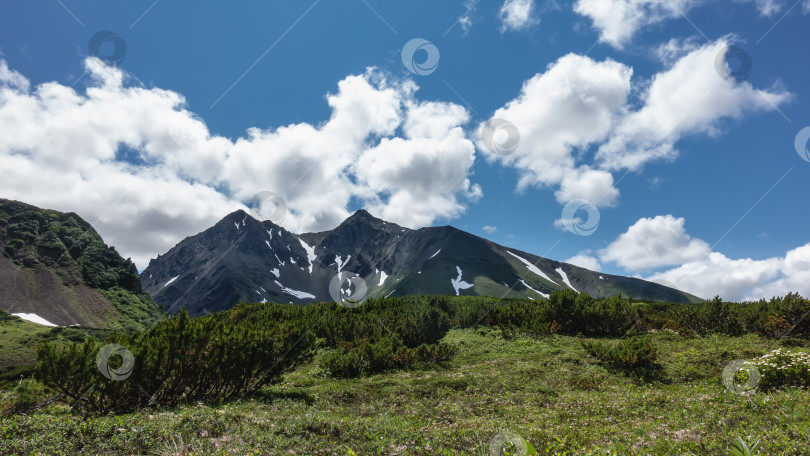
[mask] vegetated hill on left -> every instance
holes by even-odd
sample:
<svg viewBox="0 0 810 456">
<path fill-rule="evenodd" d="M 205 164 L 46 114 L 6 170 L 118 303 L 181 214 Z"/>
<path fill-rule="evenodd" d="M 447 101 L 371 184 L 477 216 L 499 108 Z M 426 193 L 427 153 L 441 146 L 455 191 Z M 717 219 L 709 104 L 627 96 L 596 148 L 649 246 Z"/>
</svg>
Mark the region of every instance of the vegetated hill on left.
<svg viewBox="0 0 810 456">
<path fill-rule="evenodd" d="M 150 327 L 165 317 L 164 309 L 143 291 L 137 269 L 130 259 L 123 259 L 113 247 L 107 246 L 92 226 L 76 214 L 43 209 L 20 202 L 0 199 L 0 309 L 13 314 L 32 314 L 53 324 L 61 326 L 77 325 L 98 328 L 136 331 Z"/>
</svg>

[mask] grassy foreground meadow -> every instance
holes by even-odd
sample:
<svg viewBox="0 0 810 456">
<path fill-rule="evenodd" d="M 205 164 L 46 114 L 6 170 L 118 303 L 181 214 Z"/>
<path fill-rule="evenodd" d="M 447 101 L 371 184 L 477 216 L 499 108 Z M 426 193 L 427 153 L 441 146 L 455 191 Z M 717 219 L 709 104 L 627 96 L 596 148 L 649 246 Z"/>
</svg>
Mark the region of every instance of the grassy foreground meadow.
<svg viewBox="0 0 810 456">
<path fill-rule="evenodd" d="M 538 337 L 516 336 L 505 339 L 500 329 L 485 327 L 449 330 L 442 341 L 459 347 L 453 359 L 428 370 L 397 371 L 345 379 L 329 377 L 318 362 L 324 350 L 251 399 L 220 404 L 192 404 L 169 408 L 148 409 L 128 414 L 84 417 L 57 403 L 36 411 L 3 417 L 0 423 L 0 455 L 280 455 L 284 454 L 365 455 L 490 455 L 491 439 L 505 431 L 521 436 L 541 454 L 574 455 L 732 455 L 732 444 L 739 436 L 747 442 L 761 441 L 760 455 L 806 455 L 810 453 L 810 391 L 798 387 L 744 396 L 728 391 L 721 380 L 723 368 L 732 360 L 756 358 L 789 342 L 750 334 L 737 337 L 714 335 L 685 337 L 667 329 L 650 334 L 662 368 L 652 379 L 601 365 L 581 345 L 587 338 L 554 334 Z M 790 340 L 790 351 L 810 353 L 807 342 Z"/>
</svg>

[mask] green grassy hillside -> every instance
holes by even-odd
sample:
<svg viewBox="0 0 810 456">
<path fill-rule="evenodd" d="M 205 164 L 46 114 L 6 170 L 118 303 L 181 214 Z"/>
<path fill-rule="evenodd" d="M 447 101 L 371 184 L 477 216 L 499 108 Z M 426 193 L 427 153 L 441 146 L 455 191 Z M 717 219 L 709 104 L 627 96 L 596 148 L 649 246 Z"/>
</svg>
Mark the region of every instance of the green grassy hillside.
<svg viewBox="0 0 810 456">
<path fill-rule="evenodd" d="M 540 454 L 573 455 L 806 455 L 810 428 L 810 326 L 805 322 L 810 302 L 796 295 L 755 303 L 735 304 L 716 300 L 694 305 L 648 304 L 618 298 L 595 300 L 570 292 L 553 294 L 549 302 L 442 297 L 372 300 L 353 310 L 326 304 L 304 307 L 257 304 L 191 320 L 181 315 L 162 323 L 148 333 L 107 339 L 126 344 L 136 354 L 135 373 L 118 383 L 105 380 L 95 370 L 95 349 L 68 353 L 62 360 L 80 360 L 50 371 L 54 378 L 27 379 L 6 387 L 0 407 L 15 411 L 0 418 L 0 454 L 95 455 L 226 455 L 349 454 L 456 455 L 525 454 L 490 450 L 491 441 L 506 432 L 514 443 L 527 442 Z M 294 351 L 296 362 L 285 365 L 282 377 L 250 394 L 226 400 L 182 400 L 213 380 L 218 359 L 240 369 L 239 356 L 251 367 L 267 342 L 287 337 L 282 346 Z M 402 355 L 433 353 L 425 348 L 391 349 L 383 342 L 391 337 L 410 347 L 425 341 L 455 349 L 435 362 L 402 363 Z M 58 379 L 77 382 L 95 372 L 94 386 L 77 400 L 55 397 L 45 386 Z M 136 408 L 118 407 L 118 414 L 95 413 L 85 400 L 112 400 L 104 410 L 116 410 L 116 391 L 122 401 L 137 399 L 143 386 L 148 390 Z M 756 369 L 726 372 L 735 361 L 762 358 Z M 733 446 L 754 446 L 759 440 L 759 450 L 734 453 Z M 303 322 L 309 329 L 309 338 L 294 334 Z M 218 388 L 215 381 L 205 394 L 213 399 Z M 362 367 L 357 371 L 334 369 L 347 364 Z M 212 367 L 194 374 L 197 363 Z M 83 384 L 66 387 L 67 391 L 84 390 Z M 156 373 L 144 378 L 139 367 Z M 428 321 L 444 322 L 426 330 Z M 280 353 L 275 345 L 267 354 Z"/>
<path fill-rule="evenodd" d="M 128 259 L 123 259 L 113 247 L 107 246 L 92 226 L 76 214 L 38 208 L 21 202 L 0 199 L 0 309 L 13 313 L 33 313 L 55 324 L 66 326 L 76 324 L 92 327 L 133 331 L 149 328 L 166 316 L 162 308 L 143 291 L 135 265 Z"/>
<path fill-rule="evenodd" d="M 1 454 L 96 455 L 140 454 L 159 455 L 278 455 L 347 454 L 350 448 L 359 455 L 393 454 L 428 455 L 487 455 L 490 439 L 504 430 L 521 435 L 542 454 L 729 455 L 732 441 L 738 437 L 762 438 L 763 455 L 804 455 L 810 424 L 810 391 L 790 389 L 744 397 L 729 393 L 720 381 L 724 365 L 734 359 L 755 357 L 780 346 L 779 342 L 756 336 L 683 337 L 667 332 L 651 336 L 660 351 L 665 379 L 649 383 L 600 365 L 581 348 L 581 338 L 566 336 L 505 340 L 498 329 L 451 330 L 443 340 L 460 346 L 455 359 L 438 369 L 388 373 L 353 379 L 333 379 L 319 369 L 317 359 L 291 373 L 282 383 L 266 389 L 259 398 L 225 404 L 204 404 L 85 419 L 62 406 L 2 420 Z M 810 352 L 807 345 L 794 350 Z M 182 452 L 183 444 L 191 444 L 187 452 Z"/>
</svg>

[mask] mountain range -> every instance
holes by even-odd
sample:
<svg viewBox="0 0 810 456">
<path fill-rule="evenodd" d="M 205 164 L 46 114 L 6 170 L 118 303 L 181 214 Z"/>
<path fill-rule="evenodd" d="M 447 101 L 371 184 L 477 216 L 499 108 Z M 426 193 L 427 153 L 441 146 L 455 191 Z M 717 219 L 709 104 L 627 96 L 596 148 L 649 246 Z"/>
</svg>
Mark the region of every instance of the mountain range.
<svg viewBox="0 0 810 456">
<path fill-rule="evenodd" d="M 201 315 L 229 308 L 240 302 L 274 302 L 306 304 L 324 300 L 341 299 L 345 293 L 353 293 L 352 298 L 398 296 L 420 294 L 480 295 L 514 298 L 543 299 L 555 291 L 570 289 L 597 297 L 611 296 L 618 293 L 638 299 L 684 303 L 702 301 L 698 297 L 663 285 L 639 279 L 601 273 L 509 248 L 449 226 L 429 227 L 413 230 L 377 218 L 360 209 L 333 230 L 296 235 L 270 221 L 260 221 L 240 210 L 228 215 L 209 229 L 185 239 L 165 254 L 151 261 L 140 277 L 145 290 L 171 314 L 185 307 L 191 315 Z M 349 285 L 356 288 L 351 291 L 343 290 Z M 363 280 L 346 280 L 356 276 Z"/>
</svg>

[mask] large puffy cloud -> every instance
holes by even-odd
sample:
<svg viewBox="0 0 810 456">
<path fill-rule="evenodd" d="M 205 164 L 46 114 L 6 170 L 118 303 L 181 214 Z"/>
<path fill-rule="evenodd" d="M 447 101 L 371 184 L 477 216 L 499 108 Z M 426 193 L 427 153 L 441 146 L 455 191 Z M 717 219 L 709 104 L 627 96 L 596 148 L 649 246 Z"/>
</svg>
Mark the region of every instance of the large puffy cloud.
<svg viewBox="0 0 810 456">
<path fill-rule="evenodd" d="M 715 66 L 716 57 L 723 54 L 729 45 L 728 39 L 722 39 L 695 49 L 688 45 L 689 51 L 666 70 L 654 76 L 650 85 L 643 95 L 643 106 L 638 110 L 627 114 L 611 134 L 610 139 L 598 149 L 597 158 L 603 167 L 609 169 L 637 169 L 650 161 L 660 159 L 673 159 L 678 154 L 674 144 L 683 136 L 694 134 L 706 134 L 714 137 L 721 133 L 721 122 L 725 119 L 741 119 L 746 113 L 774 111 L 779 105 L 791 100 L 791 94 L 778 87 L 767 90 L 754 89 L 749 82 L 733 83 L 721 78 Z"/>
<path fill-rule="evenodd" d="M 718 252 L 712 252 L 699 260 L 689 262 L 673 269 L 651 275 L 647 280 L 669 285 L 703 298 L 709 298 L 718 295 L 727 300 L 738 301 L 746 299 L 765 299 L 775 296 L 782 296 L 790 292 L 799 292 L 807 296 L 810 291 L 806 281 L 802 283 L 801 278 L 808 278 L 807 272 L 788 267 L 784 258 L 771 258 L 763 260 L 743 259 L 731 259 Z M 805 245 L 799 249 L 809 249 L 810 245 Z"/>
<path fill-rule="evenodd" d="M 467 111 L 455 104 L 417 101 L 414 83 L 390 81 L 375 69 L 340 80 L 337 92 L 326 97 L 332 112 L 328 120 L 317 125 L 304 123 L 269 129 L 250 128 L 246 136 L 233 140 L 211 134 L 202 120 L 186 110 L 182 95 L 162 89 L 131 86 L 126 73 L 90 57 L 84 64 L 93 81 L 84 93 L 51 81 L 32 88 L 27 79 L 0 62 L 0 196 L 46 207 L 77 212 L 94 225 L 103 237 L 142 268 L 149 259 L 167 250 L 185 236 L 204 230 L 229 212 L 241 208 L 257 191 L 270 190 L 284 197 L 290 210 L 283 224 L 294 231 L 330 229 L 348 215 L 348 203 L 355 199 L 378 215 L 407 226 L 425 225 L 440 217 L 453 217 L 463 212 L 467 199 L 480 197 L 482 191 L 467 178 L 474 158 L 474 147 L 459 128 L 468 121 Z"/>
<path fill-rule="evenodd" d="M 478 146 L 488 159 L 517 169 L 520 173 L 517 189 L 522 191 L 528 187 L 554 188 L 557 201 L 562 204 L 578 199 L 587 200 L 599 207 L 615 206 L 619 196 L 612 172 L 625 169 L 635 171 L 650 161 L 676 158 L 676 143 L 683 137 L 700 134 L 715 136 L 722 134 L 724 122 L 752 113 L 777 111 L 778 106 L 791 100 L 792 94 L 777 86 L 765 90 L 753 88 L 749 82 L 733 83 L 723 79 L 716 69 L 715 60 L 718 55 L 723 55 L 730 43 L 729 37 L 700 46 L 693 42 L 672 40 L 655 50 L 666 66 L 664 70 L 637 84 L 645 90 L 634 92 L 631 82 L 632 68 L 609 59 L 601 62 L 583 56 L 569 54 L 550 64 L 545 71 L 525 81 L 519 96 L 495 111 L 489 121 L 481 124 L 478 131 Z M 490 138 L 483 134 L 501 120 L 512 122 L 519 133 L 519 143 L 510 154 L 493 153 Z M 640 94 L 637 101 L 629 98 L 634 93 Z M 589 161 L 591 150 L 597 151 Z"/>
<path fill-rule="evenodd" d="M 617 48 L 622 48 L 630 41 L 637 31 L 647 26 L 661 22 L 684 14 L 699 2 L 699 0 L 578 0 L 574 5 L 574 11 L 591 19 L 593 26 L 600 32 L 600 41 L 607 43 Z"/>
<path fill-rule="evenodd" d="M 682 290 L 703 298 L 710 298 L 717 295 L 732 301 L 766 299 L 796 291 L 810 297 L 810 243 L 789 251 L 784 256 L 757 260 L 748 258 L 732 259 L 719 252 L 712 251 L 705 241 L 691 237 L 684 228 L 684 219 L 666 215 L 649 218 L 642 218 L 630 227 L 606 248 L 599 252 L 601 261 L 615 263 L 629 271 L 649 269 L 659 269 L 675 265 L 676 267 L 652 273 L 646 279 Z"/>
<path fill-rule="evenodd" d="M 703 241 L 691 238 L 685 231 L 685 218 L 675 218 L 672 214 L 650 218 L 642 218 L 632 225 L 613 242 L 599 252 L 602 261 L 615 263 L 628 270 L 647 270 L 667 266 L 678 265 L 705 257 L 709 252 L 709 245 Z"/>
<path fill-rule="evenodd" d="M 516 150 L 512 154 L 498 155 L 490 152 L 483 140 L 479 142 L 479 148 L 486 153 L 488 158 L 519 169 L 522 173 L 517 188 L 561 186 L 555 197 L 562 203 L 577 198 L 585 198 L 601 206 L 613 205 L 619 192 L 613 187 L 613 177 L 608 173 L 577 164 L 576 152 L 605 139 L 624 109 L 629 91 L 632 69 L 612 60 L 598 62 L 583 56 L 568 54 L 548 66 L 545 73 L 538 74 L 525 82 L 518 97 L 495 111 L 492 118 L 510 121 L 519 130 L 520 139 Z"/>
</svg>

